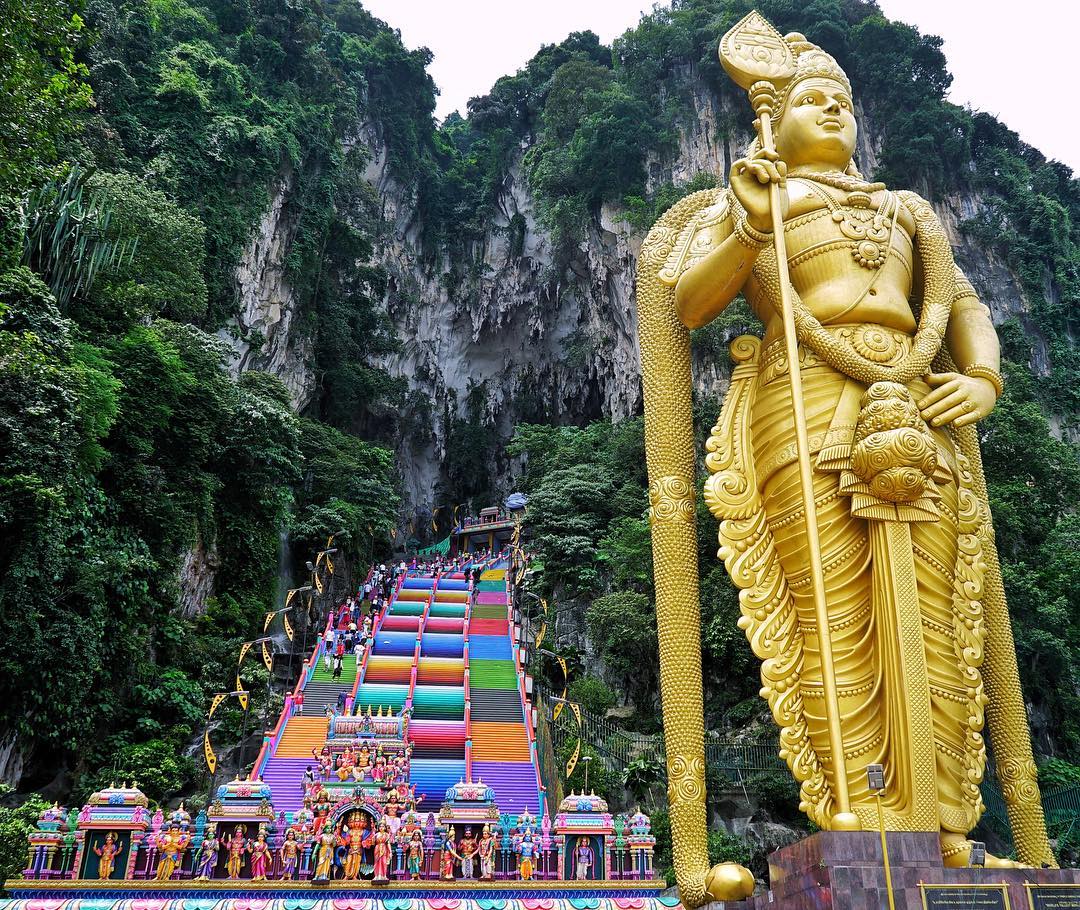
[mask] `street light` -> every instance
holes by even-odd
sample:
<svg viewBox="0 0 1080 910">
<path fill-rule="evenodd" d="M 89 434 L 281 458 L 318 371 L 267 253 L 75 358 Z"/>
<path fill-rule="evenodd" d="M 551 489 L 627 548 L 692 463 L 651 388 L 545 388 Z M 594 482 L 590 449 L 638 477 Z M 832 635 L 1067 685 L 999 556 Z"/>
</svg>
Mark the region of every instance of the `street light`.
<svg viewBox="0 0 1080 910">
<path fill-rule="evenodd" d="M 583 793 L 588 792 L 588 780 L 589 764 L 593 759 L 592 755 L 586 754 L 581 757 L 581 761 L 585 764 L 585 767 Z"/>
<path fill-rule="evenodd" d="M 878 821 L 882 850 L 888 900 L 890 910 L 895 910 L 895 906 L 883 814 L 882 801 L 886 785 L 883 765 L 876 763 L 867 766 L 867 773 L 868 787 L 876 795 Z"/>
</svg>

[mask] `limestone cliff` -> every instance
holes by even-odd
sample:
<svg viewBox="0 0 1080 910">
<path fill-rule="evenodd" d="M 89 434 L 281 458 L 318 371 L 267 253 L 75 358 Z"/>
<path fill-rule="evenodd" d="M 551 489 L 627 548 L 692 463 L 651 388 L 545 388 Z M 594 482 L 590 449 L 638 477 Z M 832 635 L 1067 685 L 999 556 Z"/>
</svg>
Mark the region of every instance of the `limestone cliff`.
<svg viewBox="0 0 1080 910">
<path fill-rule="evenodd" d="M 520 420 L 577 423 L 601 417 L 620 419 L 641 410 L 634 297 L 635 262 L 645 232 L 631 227 L 619 205 L 606 204 L 590 218 L 582 241 L 568 251 L 557 250 L 537 217 L 537 205 L 522 164 L 529 147 L 526 140 L 505 175 L 487 232 L 465 252 L 466 263 L 433 254 L 421 243 L 424 225 L 415 202 L 415 188 L 401 184 L 392 174 L 380 125 L 368 121 L 358 136 L 371 152 L 365 176 L 380 200 L 383 228 L 374 254 L 390 276 L 384 304 L 402 343 L 400 352 L 385 359 L 383 367 L 408 383 L 410 394 L 400 426 L 423 427 L 423 432 L 400 433 L 397 440 L 407 499 L 415 506 L 436 505 L 436 489 L 445 464 L 448 422 L 464 408 L 467 397 L 481 401 L 481 418 L 498 442 L 505 442 Z M 291 182 L 283 178 L 274 188 L 270 205 L 236 273 L 240 310 L 233 333 L 240 370 L 253 366 L 282 375 L 301 408 L 314 389 L 309 340 L 298 334 L 288 286 L 280 271 L 291 235 L 286 211 Z M 749 142 L 750 114 L 743 99 L 713 91 L 690 64 L 676 70 L 675 87 L 686 102 L 674 152 L 647 161 L 649 191 L 666 184 L 681 185 L 700 174 L 724 175 Z M 1025 311 L 1019 280 L 995 254 L 970 242 L 958 227 L 982 208 L 978 196 L 960 195 L 939 200 L 935 206 L 949 231 L 960 263 L 998 321 Z M 726 358 L 698 353 L 695 374 L 699 392 L 720 396 L 729 371 Z M 876 130 L 861 111 L 858 162 L 865 173 L 872 174 L 877 164 Z M 492 445 L 496 477 L 508 466 Z M 259 334 L 261 347 L 249 340 Z"/>
</svg>

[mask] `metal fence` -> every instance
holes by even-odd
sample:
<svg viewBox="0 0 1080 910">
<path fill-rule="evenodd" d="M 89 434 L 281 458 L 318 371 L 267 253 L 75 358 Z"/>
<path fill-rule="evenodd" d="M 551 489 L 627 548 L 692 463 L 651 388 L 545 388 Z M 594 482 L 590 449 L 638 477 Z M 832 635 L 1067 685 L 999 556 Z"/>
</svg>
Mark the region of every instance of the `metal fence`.
<svg viewBox="0 0 1080 910">
<path fill-rule="evenodd" d="M 626 730 L 609 720 L 579 707 L 581 718 L 580 735 L 583 743 L 590 746 L 609 770 L 619 772 L 639 758 L 654 758 L 663 764 L 665 753 L 664 734 L 646 734 Z M 779 740 L 774 737 L 744 742 L 737 742 L 719 735 L 713 735 L 706 738 L 706 764 L 709 772 L 741 785 L 746 775 L 775 770 L 786 770 L 786 766 L 779 756 Z M 553 719 L 555 702 L 552 692 L 543 686 L 536 686 L 536 701 L 542 710 L 541 715 L 548 726 L 555 756 L 565 754 L 567 742 L 573 742 L 579 735 L 577 721 L 569 708 L 562 711 L 557 721 Z"/>
</svg>

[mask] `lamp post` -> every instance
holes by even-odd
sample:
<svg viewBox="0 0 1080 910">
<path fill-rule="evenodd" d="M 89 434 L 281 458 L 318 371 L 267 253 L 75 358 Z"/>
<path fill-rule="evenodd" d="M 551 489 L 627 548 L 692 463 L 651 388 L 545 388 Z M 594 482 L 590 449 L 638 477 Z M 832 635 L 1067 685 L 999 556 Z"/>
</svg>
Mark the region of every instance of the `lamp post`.
<svg viewBox="0 0 1080 910">
<path fill-rule="evenodd" d="M 589 765 L 591 762 L 593 757 L 587 753 L 581 757 L 581 761 L 583 762 L 585 767 L 584 778 L 583 793 L 588 791 L 588 779 Z"/>
<path fill-rule="evenodd" d="M 876 795 L 878 822 L 885 874 L 889 910 L 895 910 L 895 906 L 883 814 L 882 801 L 885 789 L 885 782 L 883 764 L 869 764 L 867 768 L 868 787 Z"/>
</svg>

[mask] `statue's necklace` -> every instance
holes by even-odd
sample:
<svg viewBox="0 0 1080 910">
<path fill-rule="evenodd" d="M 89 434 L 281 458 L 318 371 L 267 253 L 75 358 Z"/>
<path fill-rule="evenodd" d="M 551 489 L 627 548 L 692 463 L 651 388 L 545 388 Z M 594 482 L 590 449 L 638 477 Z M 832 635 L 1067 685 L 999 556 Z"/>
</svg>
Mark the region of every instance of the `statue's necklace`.
<svg viewBox="0 0 1080 910">
<path fill-rule="evenodd" d="M 880 269 L 887 259 L 895 228 L 895 213 L 898 203 L 890 192 L 885 192 L 876 211 L 871 210 L 872 193 L 885 190 L 884 184 L 869 184 L 847 175 L 796 174 L 815 195 L 824 201 L 844 237 L 851 241 L 852 256 L 862 267 L 872 270 Z M 844 190 L 848 195 L 842 204 L 817 184 L 823 184 Z"/>
</svg>

